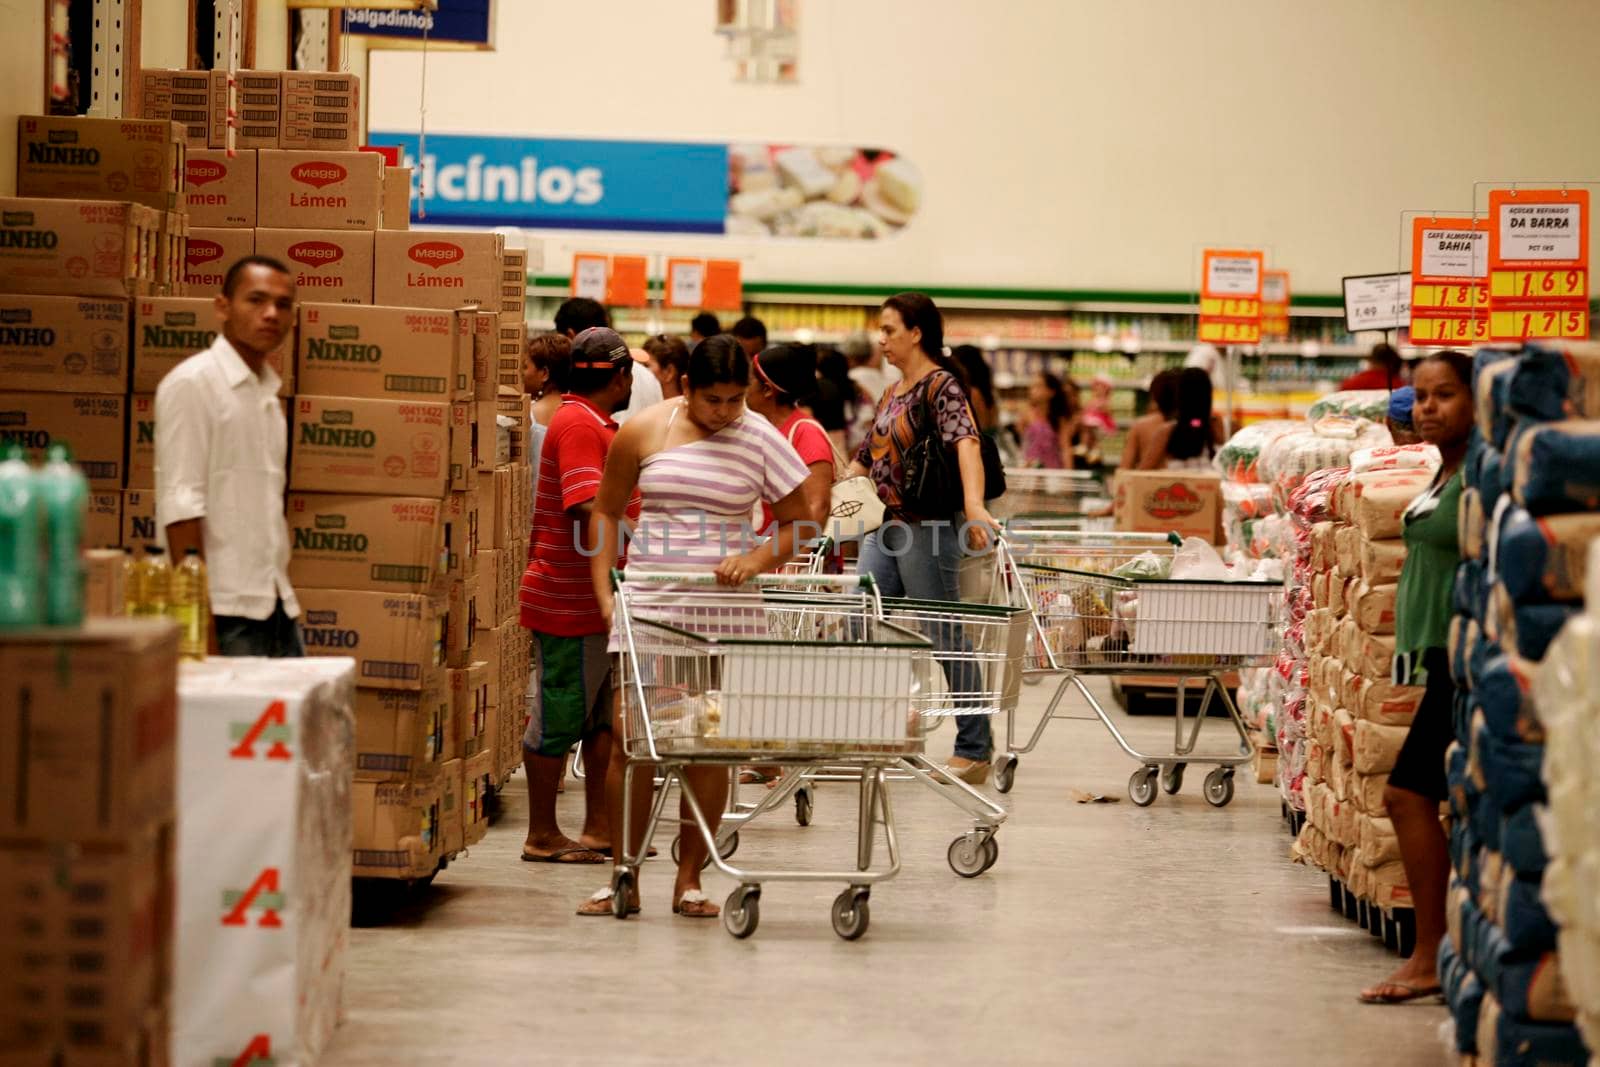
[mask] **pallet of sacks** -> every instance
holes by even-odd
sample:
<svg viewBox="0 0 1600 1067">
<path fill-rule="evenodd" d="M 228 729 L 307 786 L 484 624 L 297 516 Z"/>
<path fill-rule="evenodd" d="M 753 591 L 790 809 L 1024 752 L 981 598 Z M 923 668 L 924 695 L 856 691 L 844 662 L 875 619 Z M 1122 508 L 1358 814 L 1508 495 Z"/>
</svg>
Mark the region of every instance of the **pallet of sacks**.
<svg viewBox="0 0 1600 1067">
<path fill-rule="evenodd" d="M 1593 344 L 1479 350 L 1473 372 L 1478 426 L 1464 466 L 1465 488 L 1458 527 L 1462 558 L 1455 583 L 1456 605 L 1450 640 L 1451 673 L 1458 686 L 1454 742 L 1448 756 L 1453 874 L 1449 894 L 1449 968 L 1440 965 L 1456 1027 L 1456 1048 L 1479 1064 L 1538 1062 L 1556 1065 L 1588 1062 L 1578 1028 L 1578 1004 L 1594 1004 L 1593 876 L 1570 879 L 1568 864 L 1584 865 L 1583 834 L 1564 835 L 1551 810 L 1595 773 L 1594 753 L 1551 745 L 1550 727 L 1593 698 L 1593 689 L 1576 688 L 1572 655 L 1547 662 L 1556 635 L 1583 611 L 1589 544 L 1600 532 L 1594 517 L 1600 495 L 1600 350 Z M 1593 819 L 1589 809 L 1565 826 L 1573 831 Z M 1581 623 L 1571 638 L 1581 656 Z"/>
</svg>

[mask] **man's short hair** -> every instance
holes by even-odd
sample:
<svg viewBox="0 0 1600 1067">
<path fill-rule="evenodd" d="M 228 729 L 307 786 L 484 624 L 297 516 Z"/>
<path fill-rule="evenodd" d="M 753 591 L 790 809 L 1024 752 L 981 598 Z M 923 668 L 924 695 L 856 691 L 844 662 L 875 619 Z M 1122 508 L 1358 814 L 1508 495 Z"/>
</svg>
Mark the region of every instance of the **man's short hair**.
<svg viewBox="0 0 1600 1067">
<path fill-rule="evenodd" d="M 735 337 L 741 339 L 759 339 L 764 345 L 767 339 L 767 329 L 762 321 L 752 316 L 746 316 L 735 323 L 730 332 Z"/>
<path fill-rule="evenodd" d="M 691 331 L 703 338 L 714 336 L 722 332 L 720 323 L 716 316 L 710 312 L 702 311 L 692 319 L 690 325 Z"/>
<path fill-rule="evenodd" d="M 240 277 L 244 270 L 251 266 L 262 266 L 280 274 L 291 275 L 292 273 L 288 267 L 278 260 L 269 256 L 252 254 L 242 257 L 231 265 L 225 274 L 222 286 L 222 295 L 229 298 L 233 295 Z"/>
<path fill-rule="evenodd" d="M 610 319 L 605 307 L 595 300 L 584 297 L 572 297 L 562 303 L 555 314 L 554 325 L 557 332 L 572 336 L 594 327 L 610 327 Z"/>
</svg>

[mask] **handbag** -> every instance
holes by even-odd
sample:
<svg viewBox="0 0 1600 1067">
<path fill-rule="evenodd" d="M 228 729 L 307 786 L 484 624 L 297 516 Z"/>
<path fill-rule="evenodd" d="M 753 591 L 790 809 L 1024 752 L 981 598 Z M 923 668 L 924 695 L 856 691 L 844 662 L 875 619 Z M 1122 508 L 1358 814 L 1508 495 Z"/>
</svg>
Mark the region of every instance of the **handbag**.
<svg viewBox="0 0 1600 1067">
<path fill-rule="evenodd" d="M 923 435 L 907 449 L 902 458 L 904 474 L 901 497 L 908 510 L 921 515 L 936 516 L 950 515 L 964 508 L 965 500 L 958 459 L 934 427 L 934 432 Z M 978 439 L 984 478 L 984 500 L 991 500 L 1003 494 L 1006 488 L 1004 469 L 996 442 L 989 435 L 979 434 Z M 928 385 L 924 385 L 921 400 L 924 412 L 923 423 L 925 429 L 933 425 L 933 417 L 928 405 Z"/>
</svg>

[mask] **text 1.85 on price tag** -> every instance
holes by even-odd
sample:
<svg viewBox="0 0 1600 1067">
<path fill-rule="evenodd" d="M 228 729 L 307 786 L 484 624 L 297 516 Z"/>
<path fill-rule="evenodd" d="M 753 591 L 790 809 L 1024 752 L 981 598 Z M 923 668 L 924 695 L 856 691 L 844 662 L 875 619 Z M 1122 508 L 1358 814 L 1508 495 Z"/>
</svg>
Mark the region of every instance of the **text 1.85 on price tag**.
<svg viewBox="0 0 1600 1067">
<path fill-rule="evenodd" d="M 1488 220 L 1463 217 L 1416 217 L 1412 224 L 1412 278 L 1410 320 L 1411 342 L 1443 346 L 1468 346 L 1484 342 L 1488 335 Z"/>
</svg>

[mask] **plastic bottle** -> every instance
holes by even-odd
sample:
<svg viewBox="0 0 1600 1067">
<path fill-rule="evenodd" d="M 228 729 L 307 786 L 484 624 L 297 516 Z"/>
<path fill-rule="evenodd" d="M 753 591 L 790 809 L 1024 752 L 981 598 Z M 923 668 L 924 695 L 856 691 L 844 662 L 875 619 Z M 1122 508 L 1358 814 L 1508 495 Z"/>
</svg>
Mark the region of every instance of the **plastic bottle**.
<svg viewBox="0 0 1600 1067">
<path fill-rule="evenodd" d="M 168 613 L 180 626 L 179 653 L 182 658 L 202 660 L 206 657 L 208 646 L 207 635 L 209 620 L 207 578 L 205 566 L 196 548 L 190 547 L 186 552 L 184 560 L 172 574 L 170 601 Z"/>
<path fill-rule="evenodd" d="M 49 445 L 45 464 L 35 474 L 40 507 L 45 523 L 45 540 L 50 554 L 44 574 L 44 616 L 46 624 L 54 626 L 79 626 L 83 622 L 86 573 L 82 555 L 82 539 L 88 495 L 87 481 L 82 473 L 71 461 L 70 451 L 63 443 Z"/>
<path fill-rule="evenodd" d="M 138 595 L 139 565 L 133 556 L 131 548 L 124 547 L 123 576 L 123 616 L 132 617 L 138 614 Z"/>
<path fill-rule="evenodd" d="M 43 618 L 40 583 L 40 531 L 37 489 L 32 470 L 26 461 L 22 447 L 14 441 L 0 449 L 0 629 L 38 626 Z"/>
<path fill-rule="evenodd" d="M 166 559 L 164 549 L 159 546 L 147 545 L 144 558 L 139 565 L 137 588 L 136 614 L 143 616 L 165 616 L 168 610 L 171 573 L 170 567 Z"/>
</svg>

